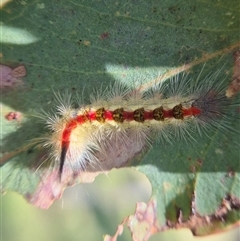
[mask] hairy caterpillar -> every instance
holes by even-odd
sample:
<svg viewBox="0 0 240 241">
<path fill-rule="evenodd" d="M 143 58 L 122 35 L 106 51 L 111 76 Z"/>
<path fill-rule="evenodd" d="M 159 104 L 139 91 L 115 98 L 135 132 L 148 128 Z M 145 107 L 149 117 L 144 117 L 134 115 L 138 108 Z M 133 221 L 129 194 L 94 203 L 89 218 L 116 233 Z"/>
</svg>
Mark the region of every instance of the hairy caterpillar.
<svg viewBox="0 0 240 241">
<path fill-rule="evenodd" d="M 222 79 L 219 71 L 214 74 L 210 74 L 203 79 L 199 77 L 197 80 L 178 75 L 166 83 L 159 83 L 149 90 L 142 92 L 141 89 L 131 89 L 122 85 L 117 83 L 100 93 L 96 93 L 90 96 L 90 104 L 78 103 L 78 108 L 73 108 L 71 96 L 62 97 L 56 94 L 58 102 L 56 114 L 47 117 L 47 125 L 52 133 L 44 137 L 44 144 L 49 150 L 50 159 L 54 158 L 59 165 L 59 174 L 60 178 L 66 165 L 70 167 L 74 170 L 84 170 L 87 165 L 95 166 L 100 165 L 95 153 L 102 152 L 107 156 L 109 151 L 117 149 L 119 145 L 123 146 L 123 150 L 127 150 L 132 142 L 137 146 L 144 147 L 150 144 L 157 137 L 170 141 L 181 138 L 186 139 L 194 139 L 192 134 L 201 133 L 212 127 L 226 129 L 231 129 L 231 121 L 227 113 L 229 106 L 235 104 L 240 100 L 236 98 L 233 101 L 225 96 L 226 88 L 226 84 Z M 219 119 L 223 118 L 223 122 L 219 125 Z"/>
</svg>

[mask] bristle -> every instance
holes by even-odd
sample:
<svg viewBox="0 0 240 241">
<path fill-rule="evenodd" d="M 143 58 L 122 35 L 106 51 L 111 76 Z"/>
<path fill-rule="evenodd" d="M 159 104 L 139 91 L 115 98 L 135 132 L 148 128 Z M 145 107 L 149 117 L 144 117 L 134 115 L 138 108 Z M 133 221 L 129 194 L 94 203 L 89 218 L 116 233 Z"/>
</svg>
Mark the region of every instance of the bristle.
<svg viewBox="0 0 240 241">
<path fill-rule="evenodd" d="M 59 175 L 61 176 L 64 170 L 64 165 L 70 165 L 72 168 L 84 170 L 87 165 L 95 165 L 100 166 L 95 155 L 96 152 L 102 152 L 107 155 L 108 150 L 119 145 L 127 149 L 130 143 L 134 142 L 140 146 L 149 146 L 157 137 L 164 141 L 178 140 L 182 139 L 186 141 L 193 140 L 196 132 L 200 134 L 206 132 L 206 128 L 217 125 L 223 117 L 225 122 L 222 128 L 226 129 L 231 125 L 229 116 L 227 112 L 230 105 L 232 105 L 231 100 L 225 96 L 225 87 L 219 73 L 209 76 L 201 81 L 199 77 L 195 82 L 185 76 L 178 75 L 167 83 L 162 84 L 155 86 L 150 90 L 144 93 L 137 90 L 131 90 L 117 83 L 109 88 L 91 95 L 90 99 L 91 104 L 86 105 L 79 103 L 79 109 L 75 109 L 71 107 L 71 99 L 69 96 L 65 97 L 55 94 L 58 102 L 57 111 L 55 115 L 48 117 L 47 126 L 53 133 L 50 138 L 47 138 L 45 145 L 50 146 L 54 157 L 59 163 Z M 237 101 L 239 105 L 239 97 Z"/>
</svg>

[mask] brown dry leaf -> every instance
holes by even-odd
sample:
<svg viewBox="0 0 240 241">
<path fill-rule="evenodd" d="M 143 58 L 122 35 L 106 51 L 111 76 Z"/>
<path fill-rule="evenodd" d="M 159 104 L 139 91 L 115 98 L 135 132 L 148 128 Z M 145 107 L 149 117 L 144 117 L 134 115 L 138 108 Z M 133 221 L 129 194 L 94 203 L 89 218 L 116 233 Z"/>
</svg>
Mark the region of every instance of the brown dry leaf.
<svg viewBox="0 0 240 241">
<path fill-rule="evenodd" d="M 13 69 L 11 73 L 12 76 L 18 78 L 18 77 L 22 77 L 26 76 L 26 70 L 25 66 L 21 65 L 22 66 L 19 66 Z"/>
<path fill-rule="evenodd" d="M 26 75 L 26 70 L 24 66 L 19 66 L 14 69 L 10 68 L 9 66 L 3 65 L 0 64 L 0 89 L 10 88 L 14 88 L 15 87 L 23 84 L 23 81 L 18 77 L 22 77 Z"/>
<path fill-rule="evenodd" d="M 136 210 L 135 214 L 130 216 L 129 217 L 124 219 L 122 223 L 119 225 L 117 230 L 114 236 L 110 237 L 112 236 L 107 235 L 105 236 L 104 241 L 116 241 L 118 236 L 122 234 L 123 230 L 123 224 L 127 224 L 131 231 L 133 241 L 147 241 L 150 237 L 152 235 L 159 232 L 160 231 L 160 227 L 157 220 L 157 213 L 156 209 L 157 205 L 156 200 L 150 200 L 147 204 L 143 202 L 141 202 L 137 203 Z"/>
<path fill-rule="evenodd" d="M 217 233 L 221 233 L 229 229 L 239 226 L 239 222 L 233 224 L 232 225 L 230 221 L 228 225 L 228 215 L 232 213 L 230 211 L 239 210 L 240 206 L 240 200 L 235 197 L 228 196 L 223 200 L 221 205 L 217 211 L 213 214 L 208 216 L 201 216 L 196 212 L 195 207 L 194 195 L 193 194 L 192 209 L 192 213 L 187 221 L 183 221 L 180 214 L 177 222 L 172 222 L 168 219 L 165 226 L 160 227 L 157 217 L 157 203 L 155 199 L 150 200 L 147 204 L 142 202 L 137 203 L 136 211 L 135 214 L 128 217 L 124 219 L 122 223 L 118 227 L 116 233 L 112 236 L 106 235 L 104 241 L 116 241 L 118 236 L 122 234 L 125 225 L 127 225 L 131 231 L 133 241 L 147 241 L 154 234 L 173 229 L 182 229 L 186 228 L 191 230 L 192 234 L 196 236 L 205 236 L 211 234 Z"/>
<path fill-rule="evenodd" d="M 178 229 L 183 228 L 187 228 L 191 230 L 194 235 L 199 236 L 203 236 L 215 233 L 221 233 L 221 232 L 236 226 L 237 225 L 239 225 L 239 223 L 231 224 L 231 222 L 228 223 L 229 220 L 231 215 L 234 211 L 235 210 L 239 210 L 240 206 L 240 201 L 237 197 L 228 196 L 222 200 L 222 203 L 214 214 L 210 215 L 202 216 L 197 213 L 195 207 L 195 203 L 194 196 L 193 194 L 192 209 L 192 213 L 188 220 L 184 222 L 173 223 L 168 220 L 167 223 L 167 228 L 164 229 L 166 230 L 172 228 Z"/>
<path fill-rule="evenodd" d="M 142 202 L 138 203 L 137 204 L 135 215 L 129 216 L 128 221 L 128 225 L 131 231 L 132 231 L 132 235 L 133 241 L 147 241 L 151 235 L 155 234 L 156 233 L 160 230 L 160 227 L 157 220 L 157 210 L 156 212 L 157 205 L 156 200 L 152 200 L 147 203 L 147 204 Z"/>
</svg>

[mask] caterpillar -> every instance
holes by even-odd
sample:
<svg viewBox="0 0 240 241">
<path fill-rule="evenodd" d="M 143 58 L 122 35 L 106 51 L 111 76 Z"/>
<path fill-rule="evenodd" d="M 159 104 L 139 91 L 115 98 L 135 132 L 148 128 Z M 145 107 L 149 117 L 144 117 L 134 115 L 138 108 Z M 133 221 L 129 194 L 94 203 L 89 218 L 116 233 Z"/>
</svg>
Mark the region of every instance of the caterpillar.
<svg viewBox="0 0 240 241">
<path fill-rule="evenodd" d="M 141 88 L 133 89 L 127 87 L 122 84 L 116 83 L 103 91 L 97 92 L 91 95 L 89 103 L 79 103 L 77 108 L 73 108 L 73 98 L 69 95 L 62 96 L 55 93 L 57 101 L 56 110 L 54 115 L 47 116 L 47 127 L 51 133 L 44 137 L 43 146 L 49 149 L 49 158 L 54 159 L 59 166 L 59 174 L 60 180 L 66 164 L 74 170 L 84 170 L 87 165 L 100 165 L 96 153 L 103 152 L 107 155 L 110 149 L 117 149 L 119 145 L 123 146 L 123 151 L 128 149 L 132 142 L 141 147 L 147 147 L 157 138 L 169 141 L 183 139 L 194 139 L 195 133 L 201 134 L 210 128 L 231 129 L 231 120 L 227 111 L 230 106 L 239 102 L 239 98 L 232 99 L 226 97 L 226 83 L 220 73 L 222 71 L 218 71 L 214 74 L 209 74 L 203 79 L 199 77 L 195 80 L 183 75 L 179 74 L 167 82 L 156 83 L 150 90 L 145 91 L 141 91 Z M 223 120 L 219 126 L 219 119 Z"/>
</svg>

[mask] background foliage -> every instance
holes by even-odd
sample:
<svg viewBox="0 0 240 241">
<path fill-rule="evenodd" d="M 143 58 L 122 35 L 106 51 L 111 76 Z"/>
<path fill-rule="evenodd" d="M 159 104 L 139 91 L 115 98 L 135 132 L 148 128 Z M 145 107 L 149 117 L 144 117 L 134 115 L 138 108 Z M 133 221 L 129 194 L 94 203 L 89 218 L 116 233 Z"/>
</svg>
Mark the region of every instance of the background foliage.
<svg viewBox="0 0 240 241">
<path fill-rule="evenodd" d="M 232 50 L 239 45 L 238 1 L 184 1 L 118 1 L 40 1 L 12 1 L 1 10 L 2 25 L 1 62 L 13 68 L 22 64 L 27 68 L 27 74 L 22 87 L 2 89 L 2 109 L 1 122 L 3 127 L 1 148 L 4 154 L 10 153 L 19 148 L 30 139 L 41 136 L 44 131 L 44 125 L 38 124 L 34 116 L 42 109 L 47 111 L 52 108 L 53 98 L 52 89 L 64 92 L 67 88 L 73 95 L 84 92 L 86 100 L 94 87 L 98 89 L 118 81 L 130 86 L 135 86 L 135 82 L 146 82 L 171 69 L 175 75 L 178 67 L 187 63 L 191 67 L 190 77 L 196 78 L 202 68 L 202 64 L 207 63 L 203 70 L 203 76 L 210 71 L 215 71 L 224 65 L 223 72 L 233 67 Z M 195 192 L 197 212 L 202 215 L 212 215 L 219 207 L 223 198 L 229 195 L 239 198 L 239 134 L 212 130 L 205 136 L 197 139 L 197 143 L 181 143 L 177 145 L 162 144 L 160 149 L 158 143 L 146 154 L 137 169 L 146 174 L 151 182 L 153 190 L 152 199 L 157 200 L 157 212 L 160 225 L 164 225 L 167 219 L 176 222 L 178 210 L 182 210 L 184 222 L 191 214 L 191 203 L 193 190 Z M 34 193 L 40 182 L 40 177 L 35 170 L 40 164 L 36 162 L 40 152 L 23 148 L 24 151 L 16 152 L 5 165 L 1 166 L 1 191 L 14 190 L 27 197 Z M 4 116 L 9 111 L 20 111 L 24 117 L 20 123 L 8 122 Z M 231 223 L 239 219 L 236 212 L 227 220 Z M 239 124 L 233 117 L 233 128 L 237 129 Z M 236 175 L 226 176 L 232 169 Z M 228 78 L 223 78 L 227 82 L 231 78 L 231 71 Z M 228 113 L 234 113 L 235 109 L 230 109 Z M 200 159 L 202 164 L 198 165 Z"/>
</svg>

